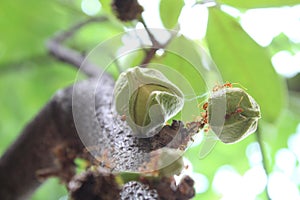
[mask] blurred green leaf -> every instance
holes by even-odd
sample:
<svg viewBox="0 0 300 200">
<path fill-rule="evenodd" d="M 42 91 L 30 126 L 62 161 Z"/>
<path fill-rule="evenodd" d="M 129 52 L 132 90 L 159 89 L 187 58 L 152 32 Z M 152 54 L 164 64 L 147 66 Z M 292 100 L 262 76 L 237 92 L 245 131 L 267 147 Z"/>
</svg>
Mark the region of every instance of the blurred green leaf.
<svg viewBox="0 0 300 200">
<path fill-rule="evenodd" d="M 6 63 L 12 61 L 24 59 L 24 57 L 31 57 L 34 55 L 39 55 L 46 52 L 45 45 L 45 40 L 53 35 L 58 29 L 65 29 L 69 22 L 74 21 L 74 15 L 69 12 L 65 12 L 65 7 L 59 5 L 57 1 L 42 1 L 28 0 L 26 3 L 9 1 L 5 1 L 1 2 L 0 13 L 0 25 L 1 29 L 0 46 L 0 64 Z M 76 20 L 78 20 L 80 15 L 77 15 Z M 23 49 L 26 48 L 26 51 Z"/>
<path fill-rule="evenodd" d="M 270 58 L 265 49 L 260 46 L 244 31 L 236 20 L 216 7 L 209 8 L 209 17 L 208 28 L 206 37 L 210 52 L 213 59 L 219 68 L 224 80 L 234 83 L 239 83 L 248 89 L 249 94 L 253 96 L 260 106 L 262 113 L 262 118 L 267 121 L 271 122 L 277 119 L 283 108 L 285 103 L 286 90 L 285 85 L 274 69 L 271 63 Z"/>
<path fill-rule="evenodd" d="M 199 154 L 200 150 L 200 146 L 196 146 L 189 149 L 184 155 L 186 157 L 192 162 L 194 172 L 201 173 L 208 177 L 210 186 L 207 192 L 200 194 L 196 194 L 195 199 L 220 199 L 220 196 L 212 189 L 212 184 L 215 174 L 219 168 L 225 165 L 231 166 L 236 169 L 238 173 L 243 174 L 249 169 L 248 159 L 246 153 L 247 146 L 251 143 L 255 141 L 255 136 L 252 134 L 241 142 L 231 145 L 225 144 L 219 141 L 214 148 L 204 159 L 200 159 Z M 203 134 L 202 132 L 198 134 Z M 230 180 L 227 181 L 230 183 Z"/>
<path fill-rule="evenodd" d="M 76 165 L 76 173 L 79 174 L 85 171 L 87 168 L 89 164 L 87 160 L 80 158 L 76 158 L 74 161 L 74 162 Z"/>
<path fill-rule="evenodd" d="M 288 141 L 289 139 L 292 134 L 296 133 L 297 126 L 299 126 L 300 122 L 300 118 L 299 111 L 292 107 L 283 112 L 278 121 L 278 123 L 274 124 L 269 124 L 262 121 L 260 124 L 261 129 L 262 133 L 262 139 L 265 145 L 266 155 L 267 159 L 266 161 L 270 167 L 275 165 L 275 156 L 278 150 L 284 148 L 288 148 Z M 299 98 L 296 100 L 299 101 Z"/>
<path fill-rule="evenodd" d="M 199 116 L 200 109 L 196 106 L 201 102 L 197 102 L 197 99 L 189 100 L 189 99 L 194 97 L 203 95 L 207 92 L 206 88 L 206 83 L 204 79 L 206 72 L 202 64 L 202 58 L 198 51 L 194 42 L 182 36 L 174 38 L 168 46 L 162 56 L 156 58 L 152 61 L 156 64 L 150 66 L 156 68 L 162 72 L 172 82 L 183 92 L 188 103 L 185 103 L 184 107 L 182 111 L 182 121 L 188 121 L 192 120 L 197 116 Z M 205 99 L 204 98 L 199 98 L 200 101 Z"/>
<path fill-rule="evenodd" d="M 88 51 L 89 53 L 87 57 L 88 60 L 99 66 L 104 70 L 112 75 L 116 78 L 119 74 L 119 70 L 117 65 L 118 64 L 114 62 L 118 52 L 119 48 L 123 46 L 122 38 L 125 34 L 121 34 L 122 30 L 120 26 L 114 24 L 110 21 L 99 24 L 95 24 L 85 30 L 74 39 L 75 41 L 79 41 L 79 48 L 81 49 L 82 47 Z"/>
<path fill-rule="evenodd" d="M 246 9 L 253 8 L 259 8 L 276 7 L 287 6 L 291 6 L 295 5 L 300 4 L 300 0 L 217 0 L 217 3 L 225 4 L 236 7 L 243 8 L 248 8 Z"/>
<path fill-rule="evenodd" d="M 73 83 L 76 76 L 76 71 L 62 64 L 55 64 L 49 61 L 44 64 L 37 65 L 30 62 L 23 63 L 24 67 L 16 68 L 17 69 L 10 68 L 10 70 L 1 70 L 0 75 L 0 94 L 2 94 L 0 101 L 0 156 L 4 151 L 13 141 L 24 127 L 45 104 L 57 90 Z"/>
<path fill-rule="evenodd" d="M 112 12 L 111 3 L 114 1 L 110 0 L 99 0 L 101 4 L 102 8 L 103 11 L 107 14 L 112 14 Z"/>
<path fill-rule="evenodd" d="M 132 51 L 127 54 L 123 55 L 118 62 L 122 71 L 124 71 L 129 68 L 137 66 L 141 64 L 144 58 L 146 53 L 145 52 L 143 49 L 140 49 Z"/>
<path fill-rule="evenodd" d="M 160 16 L 164 26 L 169 29 L 171 29 L 175 27 L 177 25 L 179 16 L 181 12 L 181 10 L 184 5 L 184 1 L 182 0 L 161 0 L 160 3 L 159 8 L 160 12 Z"/>
<path fill-rule="evenodd" d="M 37 190 L 31 198 L 31 200 L 59 200 L 67 194 L 67 191 L 64 185 L 60 184 L 58 178 L 50 178 L 40 187 Z M 50 192 L 51 191 L 53 192 Z"/>
<path fill-rule="evenodd" d="M 203 74 L 200 72 L 206 71 L 202 63 L 202 58 L 198 51 L 197 46 L 195 42 L 188 39 L 183 36 L 180 36 L 173 39 L 166 49 L 165 53 L 161 56 L 156 58 L 154 61 L 155 62 L 162 64 L 167 67 L 175 70 L 188 80 L 192 87 L 198 95 L 202 94 L 206 92 L 206 84 L 204 80 Z M 174 81 L 177 82 L 178 76 L 174 77 Z"/>
<path fill-rule="evenodd" d="M 114 23 L 109 19 L 107 19 L 107 21 L 92 23 L 87 26 L 79 31 L 78 32 L 78 33 L 68 40 L 67 44 L 72 47 L 76 49 L 80 49 L 80 51 L 90 51 L 92 50 L 102 43 L 116 36 L 124 31 L 122 26 L 120 24 Z M 114 50 L 120 46 L 121 42 L 110 47 Z"/>
</svg>

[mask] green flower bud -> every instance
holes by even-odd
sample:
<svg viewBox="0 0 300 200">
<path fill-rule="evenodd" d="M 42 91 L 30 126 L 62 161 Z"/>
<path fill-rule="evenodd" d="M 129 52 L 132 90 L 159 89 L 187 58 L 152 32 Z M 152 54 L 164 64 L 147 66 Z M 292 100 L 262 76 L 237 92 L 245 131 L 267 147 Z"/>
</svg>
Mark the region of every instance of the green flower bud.
<svg viewBox="0 0 300 200">
<path fill-rule="evenodd" d="M 154 69 L 135 67 L 128 70 L 120 74 L 115 86 L 114 93 L 116 110 L 121 116 L 126 115 L 125 119 L 136 135 L 140 137 L 149 137 L 155 135 L 163 126 L 165 122 L 177 114 L 183 108 L 184 101 L 182 92 L 159 71 Z"/>
<path fill-rule="evenodd" d="M 210 126 L 213 131 L 223 143 L 234 143 L 239 141 L 256 131 L 257 127 L 258 119 L 260 119 L 261 115 L 259 106 L 253 98 L 241 88 L 225 88 L 212 92 L 211 96 L 208 101 L 208 122 Z"/>
<path fill-rule="evenodd" d="M 140 171 L 142 173 L 146 175 L 156 176 L 163 177 L 169 177 L 175 175 L 179 175 L 183 169 L 184 168 L 184 164 L 182 156 L 182 151 L 176 149 L 166 148 L 162 148 L 157 150 L 150 153 L 150 161 L 141 166 Z"/>
<path fill-rule="evenodd" d="M 163 148 L 158 163 L 159 172 L 159 176 L 164 177 L 162 176 L 167 176 L 167 177 L 175 175 L 179 175 L 183 169 L 184 168 L 184 164 L 182 156 L 182 152 L 178 150 Z M 170 163 L 168 162 L 173 161 L 173 160 L 175 161 Z"/>
</svg>

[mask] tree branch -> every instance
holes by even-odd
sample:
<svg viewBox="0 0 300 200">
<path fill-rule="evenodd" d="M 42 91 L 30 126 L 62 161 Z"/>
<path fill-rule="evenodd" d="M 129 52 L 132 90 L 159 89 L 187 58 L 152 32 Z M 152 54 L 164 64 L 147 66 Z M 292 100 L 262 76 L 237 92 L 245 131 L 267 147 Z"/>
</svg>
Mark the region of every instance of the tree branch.
<svg viewBox="0 0 300 200">
<path fill-rule="evenodd" d="M 68 48 L 61 44 L 65 41 L 65 40 L 71 37 L 81 28 L 89 23 L 100 22 L 106 21 L 108 19 L 105 17 L 99 17 L 97 18 L 91 18 L 87 20 L 75 25 L 66 31 L 62 32 L 58 34 L 53 38 L 47 41 L 46 45 L 49 52 L 51 54 L 57 59 L 67 63 L 74 67 L 75 67 L 85 74 L 89 77 L 98 77 L 102 72 L 102 70 L 97 66 L 85 60 L 86 57 L 80 53 L 72 49 Z"/>
<path fill-rule="evenodd" d="M 159 43 L 146 24 L 142 17 L 141 16 L 140 21 L 143 25 L 152 43 L 152 47 L 147 51 L 146 50 L 146 54 L 140 65 L 140 66 L 145 67 L 146 67 L 149 62 L 153 59 L 157 51 L 157 50 L 165 48 L 171 41 L 174 36 L 174 32 L 169 32 L 171 33 L 171 37 L 163 44 Z"/>
<path fill-rule="evenodd" d="M 70 88 L 60 91 L 26 127 L 22 132 L 19 138 L 10 147 L 0 159 L 0 181 L 1 185 L 0 190 L 0 199 L 10 200 L 27 199 L 31 194 L 41 183 L 36 176 L 36 172 L 41 169 L 50 168 L 57 168 L 53 151 L 57 145 L 65 144 L 65 148 L 68 148 L 70 144 L 75 148 L 78 153 L 83 147 L 77 135 L 72 117 L 71 106 L 72 89 Z"/>
<path fill-rule="evenodd" d="M 163 145 L 154 139 L 140 139 L 135 137 L 126 122 L 122 120 L 111 105 L 113 101 L 114 80 L 107 74 L 103 72 L 100 84 L 98 79 L 93 78 L 77 83 L 70 87 L 59 91 L 56 94 L 35 118 L 29 123 L 15 142 L 5 153 L 0 159 L 0 199 L 10 200 L 27 199 L 32 193 L 41 183 L 39 178 L 47 178 L 47 175 L 55 175 L 60 177 L 62 181 L 69 182 L 75 174 L 74 158 L 83 154 L 85 148 L 81 140 L 86 144 L 87 138 L 91 143 L 88 144 L 98 147 L 90 152 L 97 158 L 108 160 L 114 166 L 108 166 L 119 172 L 131 170 L 138 171 L 141 165 L 149 161 L 149 154 L 157 144 Z M 49 51 L 57 58 L 73 65 L 78 68 L 85 58 L 80 54 L 74 50 L 62 46 L 61 42 L 72 35 L 77 30 L 86 23 L 82 23 L 82 25 L 77 25 L 48 42 Z M 173 127 L 166 126 L 162 131 L 170 134 L 162 134 L 167 136 L 174 135 L 175 141 L 173 148 L 179 148 L 180 144 L 189 140 L 189 135 L 190 131 L 185 129 L 182 125 Z M 86 62 L 82 70 L 90 77 L 98 76 L 102 71 L 90 62 Z M 173 140 L 172 137 L 166 141 Z M 95 105 L 91 104 L 94 100 Z M 166 188 L 170 185 L 164 185 Z"/>
</svg>

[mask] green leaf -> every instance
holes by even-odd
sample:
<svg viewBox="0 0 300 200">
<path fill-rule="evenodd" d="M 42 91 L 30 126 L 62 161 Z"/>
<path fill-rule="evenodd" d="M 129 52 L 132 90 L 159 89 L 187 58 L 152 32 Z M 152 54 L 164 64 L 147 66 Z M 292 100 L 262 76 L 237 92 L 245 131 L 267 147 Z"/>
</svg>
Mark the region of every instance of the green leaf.
<svg viewBox="0 0 300 200">
<path fill-rule="evenodd" d="M 170 44 L 166 47 L 163 56 L 157 57 L 153 60 L 154 64 L 149 66 L 159 70 L 173 83 L 183 92 L 185 96 L 186 102 L 183 109 L 182 108 L 181 118 L 184 122 L 194 120 L 196 116 L 200 115 L 199 103 L 203 103 L 203 102 L 207 96 L 204 95 L 207 94 L 207 84 L 209 85 L 205 79 L 209 76 L 211 76 L 211 71 L 207 70 L 203 66 L 202 62 L 207 62 L 207 60 L 204 61 L 205 57 L 203 52 L 199 52 L 199 46 L 192 41 L 182 36 L 172 39 Z"/>
<path fill-rule="evenodd" d="M 0 13 L 0 25 L 1 29 L 0 46 L 0 64 L 6 63 L 46 53 L 45 40 L 52 36 L 57 30 L 69 27 L 68 23 L 72 20 L 75 24 L 74 17 L 77 21 L 81 17 L 77 15 L 76 17 L 64 7 L 60 5 L 55 1 L 41 1 L 29 0 L 24 4 L 22 4 L 10 1 L 1 2 Z"/>
<path fill-rule="evenodd" d="M 160 16 L 164 26 L 169 29 L 170 29 L 174 28 L 177 24 L 178 22 L 178 18 L 181 12 L 181 10 L 184 5 L 184 1 L 182 0 L 161 0 L 160 3 L 159 7 L 160 11 Z"/>
<path fill-rule="evenodd" d="M 285 85 L 282 80 L 275 71 L 271 63 L 270 58 L 266 50 L 260 46 L 244 31 L 236 20 L 227 14 L 215 7 L 209 9 L 209 17 L 207 33 L 206 37 L 210 52 L 213 59 L 217 65 L 223 77 L 223 81 L 229 81 L 233 83 L 238 83 L 247 88 L 249 94 L 253 96 L 260 106 L 262 113 L 262 118 L 267 121 L 272 122 L 278 117 L 284 107 L 286 90 Z"/>
<path fill-rule="evenodd" d="M 64 186 L 60 183 L 58 178 L 49 178 L 51 179 L 47 179 L 43 185 L 36 190 L 34 194 L 30 199 L 33 200 L 41 200 L 39 199 L 47 200 L 51 200 L 55 199 L 57 200 L 61 200 L 63 195 L 64 196 L 68 194 L 68 193 L 65 186 Z"/>
<path fill-rule="evenodd" d="M 103 11 L 107 14 L 112 14 L 112 7 L 111 9 L 112 0 L 99 0 L 101 4 L 102 8 L 102 12 Z"/>
<path fill-rule="evenodd" d="M 217 0 L 217 3 L 230 5 L 231 6 L 242 8 L 248 8 L 246 9 L 253 8 L 259 8 L 276 7 L 287 6 L 291 6 L 295 5 L 300 4 L 300 0 Z"/>
<path fill-rule="evenodd" d="M 186 88 L 181 85 L 183 83 L 178 80 L 178 74 L 172 74 L 171 72 L 167 73 L 168 69 L 173 69 L 188 81 L 194 91 L 199 95 L 200 95 L 206 92 L 206 84 L 203 76 L 206 72 L 202 64 L 202 57 L 199 53 L 196 44 L 192 41 L 182 36 L 173 39 L 169 45 L 165 49 L 165 53 L 160 57 L 155 57 L 154 62 L 162 64 L 167 67 L 165 75 L 169 78 L 172 82 L 177 83 L 178 87 L 184 92 Z M 162 70 L 162 67 L 159 68 Z"/>
</svg>

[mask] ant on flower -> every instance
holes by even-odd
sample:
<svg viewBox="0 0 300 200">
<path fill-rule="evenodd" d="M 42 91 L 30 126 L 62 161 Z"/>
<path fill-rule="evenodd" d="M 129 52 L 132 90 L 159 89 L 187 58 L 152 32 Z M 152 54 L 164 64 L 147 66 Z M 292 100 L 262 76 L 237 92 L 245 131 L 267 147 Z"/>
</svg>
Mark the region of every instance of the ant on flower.
<svg viewBox="0 0 300 200">
<path fill-rule="evenodd" d="M 217 85 L 213 87 L 212 91 L 215 92 L 221 89 L 228 88 L 232 88 L 234 83 L 226 82 L 226 83 L 222 85 L 218 85 L 217 83 Z"/>
<path fill-rule="evenodd" d="M 206 102 L 202 105 L 202 109 L 205 111 L 201 113 L 201 117 L 199 121 L 198 121 L 200 129 L 204 128 L 205 125 L 209 124 L 208 115 L 209 115 L 208 110 L 209 104 L 210 103 Z M 212 92 L 216 92 L 222 89 L 227 88 L 233 88 L 233 85 L 238 83 L 233 83 L 227 82 L 223 84 L 219 84 L 213 87 Z M 225 119 L 229 119 L 232 115 L 236 114 L 240 114 L 241 113 L 244 111 L 240 106 L 240 104 L 243 99 L 244 98 L 241 98 L 237 106 L 236 110 L 230 113 L 228 113 L 225 115 Z M 203 130 L 206 132 L 208 132 L 209 128 L 209 127 Z"/>
</svg>

